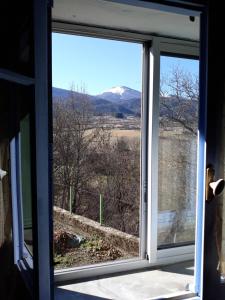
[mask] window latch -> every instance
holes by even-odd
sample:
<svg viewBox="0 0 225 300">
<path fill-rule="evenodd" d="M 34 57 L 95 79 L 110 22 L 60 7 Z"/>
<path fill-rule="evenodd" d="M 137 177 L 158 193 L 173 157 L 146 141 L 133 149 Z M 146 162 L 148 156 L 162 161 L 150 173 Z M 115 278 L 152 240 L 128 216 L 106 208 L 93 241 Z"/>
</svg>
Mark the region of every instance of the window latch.
<svg viewBox="0 0 225 300">
<path fill-rule="evenodd" d="M 7 172 L 1 169 L 0 170 L 0 182 L 7 174 Z"/>
<path fill-rule="evenodd" d="M 224 189 L 225 183 L 224 179 L 218 179 L 216 182 L 214 177 L 215 175 L 215 171 L 213 167 L 211 166 L 206 169 L 206 201 L 211 201 L 214 197 L 218 196 L 222 193 Z"/>
</svg>

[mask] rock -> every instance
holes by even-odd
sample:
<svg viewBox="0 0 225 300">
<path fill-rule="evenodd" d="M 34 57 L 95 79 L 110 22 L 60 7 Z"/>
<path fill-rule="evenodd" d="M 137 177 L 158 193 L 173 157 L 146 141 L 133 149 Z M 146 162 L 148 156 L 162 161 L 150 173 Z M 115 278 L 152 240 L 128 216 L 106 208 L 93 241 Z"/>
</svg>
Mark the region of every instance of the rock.
<svg viewBox="0 0 225 300">
<path fill-rule="evenodd" d="M 70 249 L 75 248 L 80 246 L 80 245 L 84 240 L 84 238 L 78 235 L 72 234 L 62 230 L 60 230 L 54 232 L 54 250 L 56 254 L 65 254 L 69 248 Z"/>
</svg>

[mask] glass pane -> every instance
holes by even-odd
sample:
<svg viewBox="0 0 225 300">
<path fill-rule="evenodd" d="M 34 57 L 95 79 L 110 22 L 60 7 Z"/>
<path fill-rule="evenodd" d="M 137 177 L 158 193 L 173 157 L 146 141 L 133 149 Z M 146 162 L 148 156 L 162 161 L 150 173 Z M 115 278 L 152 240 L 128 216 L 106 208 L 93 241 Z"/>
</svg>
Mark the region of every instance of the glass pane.
<svg viewBox="0 0 225 300">
<path fill-rule="evenodd" d="M 131 258 L 139 256 L 140 171 L 140 158 L 141 100 L 141 56 L 142 48 L 139 44 L 60 34 L 53 34 L 53 132 L 54 144 L 53 148 L 54 168 L 54 247 L 55 263 L 57 268 L 86 265 Z"/>
<path fill-rule="evenodd" d="M 160 90 L 161 94 L 160 99 L 159 136 L 159 162 L 158 184 L 158 247 L 161 248 L 189 244 L 194 242 L 195 234 L 196 181 L 197 163 L 197 138 L 199 90 L 198 83 L 198 61 L 190 59 L 180 58 L 165 56 L 161 56 L 161 79 Z"/>
<path fill-rule="evenodd" d="M 24 235 L 24 240 L 27 247 L 30 252 L 33 253 L 32 225 L 32 201 L 31 178 L 31 152 L 30 129 L 30 117 L 28 113 L 20 122 L 20 144 L 21 166 L 21 184 L 22 192 L 21 190 L 22 200 L 23 215 Z"/>
</svg>

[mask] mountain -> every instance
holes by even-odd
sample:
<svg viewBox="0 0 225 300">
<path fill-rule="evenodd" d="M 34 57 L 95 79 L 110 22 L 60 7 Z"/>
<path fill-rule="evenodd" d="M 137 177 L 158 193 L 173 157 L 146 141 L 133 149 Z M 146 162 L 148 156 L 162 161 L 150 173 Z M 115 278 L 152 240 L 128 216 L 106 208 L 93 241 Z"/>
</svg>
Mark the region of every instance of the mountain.
<svg viewBox="0 0 225 300">
<path fill-rule="evenodd" d="M 54 87 L 53 86 L 52 91 L 53 100 L 63 100 L 61 101 L 68 99 L 70 97 L 71 93 L 71 91 L 69 90 Z M 80 96 L 84 94 L 77 92 L 73 91 L 72 93 L 75 95 L 80 95 Z M 90 97 L 89 94 L 88 97 Z"/>
<path fill-rule="evenodd" d="M 106 99 L 104 99 L 99 96 L 86 95 L 87 99 L 89 99 L 91 105 L 96 115 L 108 114 L 110 115 L 111 114 L 120 113 L 128 115 L 134 115 L 135 113 L 132 107 L 128 105 L 128 102 L 124 103 L 123 101 L 118 101 L 118 103 L 110 101 Z M 52 90 L 53 102 L 60 101 L 65 101 L 70 97 L 71 93 L 71 91 L 63 89 L 53 87 Z M 76 97 L 83 97 L 83 94 L 78 92 L 73 92 L 73 95 L 76 95 Z"/>
<path fill-rule="evenodd" d="M 134 115 L 136 115 L 140 116 L 141 114 L 141 97 L 137 97 L 139 98 L 133 98 L 129 100 L 130 101 L 124 100 L 119 102 L 120 105 L 124 106 L 131 111 L 132 111 L 133 116 Z"/>
<path fill-rule="evenodd" d="M 96 96 L 99 97 L 103 99 L 111 101 L 111 102 L 126 101 L 136 98 L 141 98 L 141 93 L 138 91 L 125 86 L 116 86 Z"/>
<path fill-rule="evenodd" d="M 95 97 L 97 98 L 92 99 L 91 103 L 94 110 L 97 115 L 101 114 L 111 114 L 120 113 L 128 115 L 134 115 L 134 112 L 125 105 L 117 103 L 113 103 L 110 101 Z"/>
<path fill-rule="evenodd" d="M 141 116 L 141 94 L 140 92 L 130 88 L 122 86 L 118 87 L 115 87 L 103 93 L 96 96 L 89 95 L 85 95 L 90 102 L 94 112 L 97 115 L 114 115 L 118 113 L 123 113 L 121 114 L 126 115 Z M 178 99 L 174 96 L 167 97 L 162 97 L 160 101 L 160 117 L 163 120 L 167 120 L 171 119 L 171 114 L 176 115 L 180 110 L 180 116 L 184 120 L 192 122 L 196 118 L 198 109 L 198 101 L 192 101 L 185 99 Z M 71 96 L 71 91 L 63 89 L 53 87 L 52 91 L 53 97 L 53 102 L 60 100 L 61 101 L 65 101 Z M 76 99 L 83 99 L 84 95 L 78 92 L 73 92 L 74 95 L 76 95 Z"/>
<path fill-rule="evenodd" d="M 70 91 L 68 90 L 63 89 L 54 87 L 52 89 L 52 94 L 54 99 L 65 99 L 69 97 L 70 93 Z"/>
</svg>

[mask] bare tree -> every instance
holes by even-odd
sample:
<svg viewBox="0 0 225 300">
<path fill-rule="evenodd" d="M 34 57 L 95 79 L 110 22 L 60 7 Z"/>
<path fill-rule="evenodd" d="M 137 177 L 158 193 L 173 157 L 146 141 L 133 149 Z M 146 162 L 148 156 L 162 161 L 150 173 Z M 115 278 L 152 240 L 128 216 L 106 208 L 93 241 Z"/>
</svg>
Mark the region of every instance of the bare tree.
<svg viewBox="0 0 225 300">
<path fill-rule="evenodd" d="M 115 228 L 128 233 L 138 235 L 140 191 L 140 165 L 139 161 L 140 159 L 139 155 L 140 151 L 139 143 L 135 141 L 131 142 L 124 138 L 118 138 L 115 140 L 111 140 L 107 147 L 103 150 L 102 154 L 105 160 L 98 159 L 98 163 L 102 167 L 98 167 L 99 172 L 98 176 L 102 178 L 102 181 L 98 180 L 98 185 L 95 187 L 100 190 L 104 194 L 105 204 L 105 225 Z"/>
<path fill-rule="evenodd" d="M 78 93 L 71 90 L 69 98 L 63 101 L 59 99 L 54 105 L 54 154 L 54 175 L 56 187 L 62 191 L 60 206 L 65 208 L 68 207 L 69 188 L 72 187 L 73 193 L 73 201 L 72 210 L 74 213 L 83 192 L 87 187 L 89 181 L 92 177 L 93 171 L 89 161 L 91 154 L 101 141 L 103 138 L 105 130 L 100 123 L 96 126 L 92 108 L 88 96 L 84 93 Z"/>
<path fill-rule="evenodd" d="M 184 71 L 181 67 L 178 66 L 173 69 L 171 73 L 171 77 L 161 79 L 160 100 L 161 122 L 161 126 L 164 127 L 168 124 L 179 125 L 184 128 L 192 134 L 196 135 L 197 133 L 198 110 L 199 98 L 199 82 L 198 77 Z"/>
<path fill-rule="evenodd" d="M 162 201 L 168 201 L 167 207 L 174 210 L 174 214 L 171 227 L 166 236 L 164 242 L 170 243 L 179 240 L 178 235 L 182 235 L 184 231 L 188 212 L 191 208 L 193 201 L 195 201 L 194 196 L 196 187 L 193 180 L 196 168 L 197 140 L 198 109 L 199 99 L 199 87 L 198 78 L 184 71 L 178 66 L 172 70 L 171 77 L 162 79 L 161 85 L 160 112 L 160 144 L 161 158 L 159 164 L 159 179 L 166 175 L 166 183 L 159 186 L 159 191 Z M 166 200 L 169 192 L 172 199 Z M 169 129 L 171 133 L 166 133 Z M 170 190 L 165 191 L 166 188 Z M 196 147 L 193 146 L 195 143 Z"/>
</svg>

